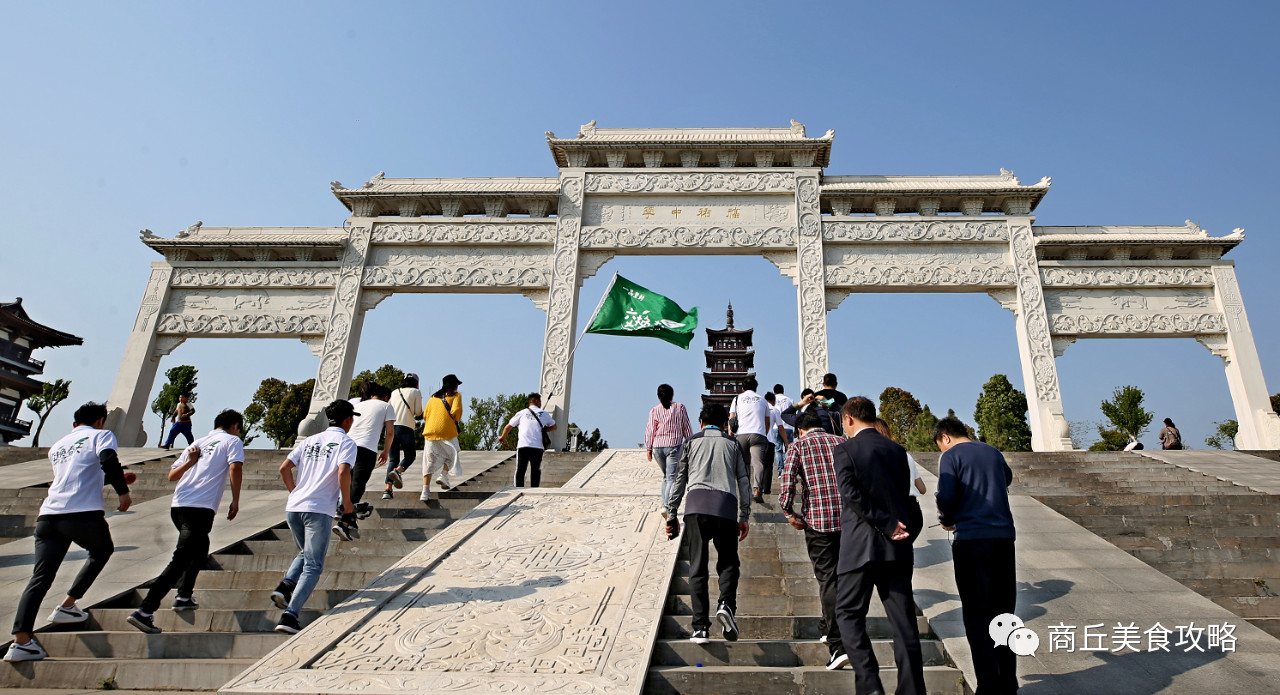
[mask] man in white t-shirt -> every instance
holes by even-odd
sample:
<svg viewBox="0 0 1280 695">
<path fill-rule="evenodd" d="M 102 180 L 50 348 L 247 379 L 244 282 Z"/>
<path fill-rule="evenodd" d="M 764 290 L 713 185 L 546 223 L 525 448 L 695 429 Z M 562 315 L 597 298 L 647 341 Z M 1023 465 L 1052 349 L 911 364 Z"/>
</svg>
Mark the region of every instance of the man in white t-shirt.
<svg viewBox="0 0 1280 695">
<path fill-rule="evenodd" d="M 765 477 L 765 485 L 761 492 L 762 496 L 771 494 L 771 489 L 772 471 L 776 471 L 780 477 L 782 463 L 785 459 L 785 450 L 790 441 L 790 438 L 781 417 L 781 412 L 777 405 L 776 396 L 773 392 L 765 391 L 764 397 L 769 407 L 771 418 L 771 426 L 766 435 L 771 448 L 768 454 L 768 460 L 766 466 L 771 472 L 771 474 Z"/>
<path fill-rule="evenodd" d="M 768 456 L 770 445 L 765 434 L 774 426 L 768 402 L 756 392 L 758 381 L 753 377 L 748 377 L 744 382 L 745 390 L 735 397 L 730 408 L 730 420 L 736 419 L 737 423 L 734 434 L 744 454 L 750 461 L 753 501 L 763 504 L 762 490 L 768 489 L 773 472 L 768 465 L 770 461 Z"/>
<path fill-rule="evenodd" d="M 515 487 L 524 487 L 526 470 L 530 472 L 530 483 L 532 487 L 540 487 L 541 465 L 545 448 L 542 435 L 543 431 L 553 431 L 557 426 L 552 416 L 541 408 L 542 401 L 539 393 L 531 393 L 528 399 L 528 406 L 515 414 L 502 430 L 499 440 L 504 440 L 509 432 L 514 428 L 518 428 L 517 445 L 517 469 L 515 479 Z"/>
<path fill-rule="evenodd" d="M 62 562 L 72 543 L 85 549 L 90 556 L 77 575 L 65 598 L 47 619 L 54 624 L 79 623 L 88 619 L 90 614 L 76 606 L 76 600 L 85 596 L 115 550 L 103 506 L 103 486 L 110 484 L 119 497 L 118 511 L 128 511 L 132 501 L 118 457 L 116 438 L 112 432 L 101 429 L 107 414 L 105 405 L 89 403 L 78 408 L 74 417 L 74 430 L 49 448 L 49 457 L 55 476 L 35 523 L 34 564 L 32 576 L 19 601 L 13 627 L 14 639 L 3 660 L 12 662 L 44 659 L 48 654 L 32 635 L 40 605 L 51 587 Z"/>
<path fill-rule="evenodd" d="M 796 430 L 782 418 L 782 414 L 795 404 L 794 400 L 784 394 L 784 385 L 775 383 L 773 390 L 775 400 L 774 404 L 778 411 L 778 423 L 785 429 L 787 436 L 787 440 L 775 453 L 776 470 L 780 478 L 783 467 L 787 448 L 796 439 Z"/>
<path fill-rule="evenodd" d="M 154 623 L 153 616 L 166 594 L 174 587 L 178 587 L 177 596 L 172 608 L 176 611 L 193 610 L 199 607 L 193 594 L 197 577 L 206 562 L 210 544 L 209 535 L 228 480 L 231 484 L 232 496 L 227 518 L 232 521 L 238 514 L 244 456 L 243 443 L 240 436 L 243 426 L 243 417 L 238 411 L 227 409 L 215 416 L 213 432 L 197 440 L 180 455 L 168 474 L 169 480 L 177 482 L 171 505 L 171 518 L 179 533 L 176 547 L 169 564 L 152 583 L 140 607 L 126 618 L 129 623 L 143 632 L 154 634 L 162 631 Z"/>
<path fill-rule="evenodd" d="M 300 552 L 271 596 L 273 603 L 284 611 L 274 631 L 295 635 L 301 628 L 299 621 L 300 612 L 319 580 L 332 530 L 347 541 L 354 536 L 344 536 L 340 531 L 355 528 L 355 514 L 350 498 L 351 469 L 356 459 L 356 443 L 347 435 L 355 418 L 355 409 L 347 400 L 337 399 L 324 408 L 329 425 L 325 431 L 307 438 L 294 449 L 280 466 L 281 477 L 290 492 L 286 508 L 286 520 Z M 333 512 L 342 497 L 342 520 L 340 526 L 333 528 Z"/>
<path fill-rule="evenodd" d="M 417 419 L 424 414 L 422 393 L 419 389 L 419 379 L 417 374 L 409 373 L 403 377 L 401 388 L 394 390 L 389 399 L 396 416 L 394 427 L 395 439 L 391 448 L 388 468 L 385 480 L 386 485 L 382 499 L 393 499 L 393 488 L 400 489 L 403 485 L 403 474 L 416 459 L 417 449 L 416 439 Z"/>
<path fill-rule="evenodd" d="M 355 507 L 358 519 L 364 519 L 372 514 L 373 508 L 370 503 L 362 501 L 368 481 L 374 469 L 385 464 L 395 439 L 394 428 L 397 416 L 394 407 L 388 402 L 391 390 L 371 380 L 364 380 L 359 387 L 360 399 L 355 405 L 356 420 L 348 434 L 357 445 L 357 459 L 352 471 L 351 500 Z M 378 450 L 379 436 L 383 437 L 384 445 L 380 453 Z"/>
</svg>

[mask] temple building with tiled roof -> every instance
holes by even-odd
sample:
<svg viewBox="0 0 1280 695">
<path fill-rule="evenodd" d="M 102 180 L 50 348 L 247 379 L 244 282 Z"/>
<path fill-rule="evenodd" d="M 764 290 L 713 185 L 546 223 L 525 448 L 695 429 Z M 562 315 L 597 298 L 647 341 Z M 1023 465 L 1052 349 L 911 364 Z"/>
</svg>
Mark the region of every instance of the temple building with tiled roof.
<svg viewBox="0 0 1280 695">
<path fill-rule="evenodd" d="M 22 297 L 13 302 L 0 303 L 0 438 L 5 444 L 27 436 L 30 432 L 32 423 L 18 417 L 24 400 L 42 391 L 44 383 L 32 377 L 43 374 L 45 362 L 31 357 L 33 350 L 41 348 L 83 344 L 83 338 L 48 327 L 33 320 L 22 307 Z"/>
</svg>

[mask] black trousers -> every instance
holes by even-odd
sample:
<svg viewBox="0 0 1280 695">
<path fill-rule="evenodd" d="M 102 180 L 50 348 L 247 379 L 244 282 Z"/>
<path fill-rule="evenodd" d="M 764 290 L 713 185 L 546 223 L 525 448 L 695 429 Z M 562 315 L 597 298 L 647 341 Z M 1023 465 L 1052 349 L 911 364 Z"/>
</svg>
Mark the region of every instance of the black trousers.
<svg viewBox="0 0 1280 695">
<path fill-rule="evenodd" d="M 367 484 L 376 465 L 378 453 L 374 451 L 363 447 L 357 447 L 356 461 L 352 470 L 351 491 L 351 501 L 353 505 L 361 500 L 365 492 Z"/>
<path fill-rule="evenodd" d="M 877 591 L 886 612 L 893 634 L 894 655 L 898 673 L 897 695 L 926 695 L 923 671 L 923 663 L 911 583 L 913 563 L 909 561 L 882 562 L 872 561 L 858 569 L 837 575 L 837 599 L 836 616 L 846 651 L 855 673 L 856 694 L 883 690 L 878 665 L 866 627 L 866 617 L 873 588 Z"/>
<path fill-rule="evenodd" d="M 684 518 L 685 528 L 684 532 L 690 561 L 689 583 L 693 616 L 692 625 L 693 630 L 706 630 L 711 628 L 708 589 L 709 544 L 714 544 L 717 555 L 717 570 L 719 582 L 719 603 L 725 603 L 737 614 L 736 593 L 740 577 L 740 562 L 738 550 L 738 527 L 736 521 L 716 516 L 700 514 L 686 514 Z"/>
<path fill-rule="evenodd" d="M 544 449 L 537 447 L 519 447 L 517 451 L 517 467 L 515 482 L 515 487 L 525 487 L 525 481 L 526 471 L 529 471 L 530 487 L 540 487 L 541 465 L 543 459 Z"/>
<path fill-rule="evenodd" d="M 416 458 L 416 439 L 415 428 L 395 425 L 394 430 L 394 439 L 389 454 L 388 475 L 384 481 L 389 487 L 391 483 L 389 476 L 391 468 L 400 468 L 406 471 Z"/>
<path fill-rule="evenodd" d="M 971 651 L 977 683 L 974 693 L 981 695 L 1012 693 L 1018 689 L 1016 666 L 1017 656 L 1006 646 L 995 647 L 989 636 L 989 624 L 997 615 L 1014 612 L 1016 603 L 1016 580 L 1014 564 L 1014 539 L 955 540 L 952 545 L 953 566 L 962 609 L 962 617 Z"/>
<path fill-rule="evenodd" d="M 841 635 L 835 613 L 837 593 L 836 572 L 839 560 L 839 550 L 841 535 L 840 531 L 825 533 L 806 528 L 804 532 L 808 553 L 813 566 L 815 578 L 818 584 L 821 607 L 820 634 L 827 636 L 829 652 L 834 653 L 842 648 Z"/>
<path fill-rule="evenodd" d="M 115 550 L 108 525 L 103 511 L 92 511 L 66 514 L 39 516 L 36 521 L 34 548 L 35 561 L 32 576 L 19 601 L 12 632 L 32 632 L 40 605 L 54 582 L 58 570 L 72 543 L 85 549 L 90 556 L 77 575 L 67 594 L 78 600 L 86 594 Z"/>
<path fill-rule="evenodd" d="M 155 612 L 166 595 L 173 587 L 178 586 L 178 597 L 191 598 L 195 587 L 197 576 L 206 563 L 210 545 L 209 537 L 216 514 L 214 510 L 198 507 L 172 507 L 171 520 L 179 532 L 177 543 L 169 563 L 159 576 L 153 581 L 140 607 L 142 611 L 149 614 Z"/>
</svg>

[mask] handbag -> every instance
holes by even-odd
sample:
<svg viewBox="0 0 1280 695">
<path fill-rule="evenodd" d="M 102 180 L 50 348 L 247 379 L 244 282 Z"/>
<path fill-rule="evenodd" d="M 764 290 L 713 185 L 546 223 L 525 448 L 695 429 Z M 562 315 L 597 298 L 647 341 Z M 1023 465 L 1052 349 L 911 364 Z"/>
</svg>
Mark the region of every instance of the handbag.
<svg viewBox="0 0 1280 695">
<path fill-rule="evenodd" d="M 551 448 L 551 438 L 547 431 L 547 428 L 541 425 L 541 420 L 536 411 L 534 411 L 532 407 L 527 408 L 536 423 L 540 428 L 541 432 L 542 445 L 544 450 Z"/>
</svg>

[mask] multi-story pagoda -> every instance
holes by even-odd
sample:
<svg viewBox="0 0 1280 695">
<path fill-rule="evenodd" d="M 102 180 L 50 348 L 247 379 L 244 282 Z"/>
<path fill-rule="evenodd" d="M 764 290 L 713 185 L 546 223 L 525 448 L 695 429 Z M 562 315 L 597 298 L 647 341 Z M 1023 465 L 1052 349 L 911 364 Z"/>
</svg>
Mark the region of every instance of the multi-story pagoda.
<svg viewBox="0 0 1280 695">
<path fill-rule="evenodd" d="M 22 307 L 22 297 L 13 302 L 0 304 L 0 439 L 5 444 L 27 436 L 33 423 L 17 418 L 24 399 L 42 391 L 44 383 L 31 377 L 43 373 L 45 362 L 31 358 L 32 351 L 39 348 L 83 344 L 82 338 L 56 330 L 33 321 Z"/>
<path fill-rule="evenodd" d="M 743 390 L 745 379 L 754 376 L 754 353 L 752 342 L 753 329 L 735 329 L 733 309 L 730 302 L 726 315 L 726 328 L 719 330 L 706 328 L 709 349 L 704 352 L 708 371 L 704 373 L 704 382 L 707 393 L 702 395 L 703 406 L 717 402 L 727 408 L 734 397 Z"/>
</svg>

